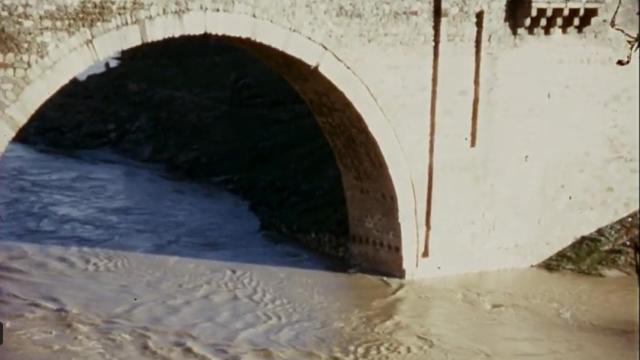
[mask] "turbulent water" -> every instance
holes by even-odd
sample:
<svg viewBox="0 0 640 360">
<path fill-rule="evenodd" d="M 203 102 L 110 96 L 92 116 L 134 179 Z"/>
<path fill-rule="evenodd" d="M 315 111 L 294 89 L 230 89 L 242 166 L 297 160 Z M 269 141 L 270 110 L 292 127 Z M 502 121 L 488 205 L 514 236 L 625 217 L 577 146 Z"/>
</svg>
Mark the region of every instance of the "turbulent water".
<svg viewBox="0 0 640 360">
<path fill-rule="evenodd" d="M 4 322 L 4 344 L 0 346 L 0 359 L 471 359 L 636 359 L 638 343 L 637 285 L 634 278 L 591 278 L 565 274 L 551 274 L 534 269 L 406 282 L 337 271 L 334 264 L 297 247 L 260 233 L 258 221 L 243 201 L 219 189 L 173 180 L 157 168 L 126 161 L 106 152 L 83 152 L 70 157 L 38 152 L 14 143 L 0 161 L 0 319 Z"/>
</svg>

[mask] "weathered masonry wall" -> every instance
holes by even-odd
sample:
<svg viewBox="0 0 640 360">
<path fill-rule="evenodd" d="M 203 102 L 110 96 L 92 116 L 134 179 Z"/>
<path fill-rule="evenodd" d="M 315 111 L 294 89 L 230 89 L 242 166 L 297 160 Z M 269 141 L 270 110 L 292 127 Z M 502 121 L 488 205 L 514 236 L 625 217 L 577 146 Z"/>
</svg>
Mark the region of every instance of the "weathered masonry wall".
<svg viewBox="0 0 640 360">
<path fill-rule="evenodd" d="M 638 77 L 637 53 L 632 65 L 624 67 L 615 65 L 617 60 L 626 57 L 628 48 L 625 37 L 608 26 L 618 1 L 602 2 L 595 17 L 580 20 L 581 32 L 572 27 L 564 29 L 550 19 L 548 28 L 540 27 L 538 13 L 537 26 L 529 30 L 520 23 L 514 37 L 505 2 L 492 1 L 480 7 L 445 8 L 442 24 L 435 144 L 433 194 L 429 258 L 421 260 L 419 274 L 425 275 L 526 266 L 537 263 L 582 236 L 638 208 Z M 637 1 L 623 1 L 617 22 L 633 34 L 638 30 Z M 475 19 L 482 10 L 484 19 L 480 25 Z M 473 127 L 475 102 L 477 102 L 477 123 Z"/>
<path fill-rule="evenodd" d="M 588 1 L 590 10 L 571 9 L 556 11 L 536 9 L 544 2 L 505 0 L 400 0 L 396 1 L 312 0 L 216 0 L 212 1 L 90 0 L 4 0 L 0 5 L 0 150 L 38 107 L 62 85 L 91 64 L 120 50 L 169 37 L 208 32 L 233 38 L 277 68 L 309 102 L 337 155 L 346 188 L 352 236 L 352 257 L 366 268 L 406 277 L 429 276 L 531 265 L 565 246 L 578 237 L 638 207 L 638 64 L 622 67 L 614 65 L 628 51 L 624 36 L 607 26 L 618 1 Z M 632 32 L 638 30 L 637 1 L 624 0 L 618 17 L 620 25 Z"/>
<path fill-rule="evenodd" d="M 0 9 L 3 42 L 0 51 L 3 55 L 3 82 L 9 83 L 2 95 L 3 121 L 0 136 L 3 147 L 37 108 L 63 84 L 92 63 L 123 49 L 175 36 L 206 33 L 240 39 L 238 44 L 253 51 L 279 70 L 308 102 L 332 146 L 341 169 L 348 206 L 353 260 L 363 268 L 396 276 L 405 276 L 404 237 L 410 237 L 417 241 L 417 223 L 411 173 L 392 120 L 371 86 L 358 72 L 357 68 L 375 58 L 383 58 L 387 45 L 407 47 L 412 44 L 416 23 L 428 23 L 428 12 L 416 10 L 416 2 L 406 2 L 380 8 L 375 4 L 354 4 L 342 2 L 290 1 L 264 1 L 204 1 L 200 2 L 114 1 L 3 2 Z M 408 84 L 410 76 L 397 71 L 394 76 L 402 76 Z M 394 66 L 399 68 L 401 58 L 397 55 Z"/>
</svg>

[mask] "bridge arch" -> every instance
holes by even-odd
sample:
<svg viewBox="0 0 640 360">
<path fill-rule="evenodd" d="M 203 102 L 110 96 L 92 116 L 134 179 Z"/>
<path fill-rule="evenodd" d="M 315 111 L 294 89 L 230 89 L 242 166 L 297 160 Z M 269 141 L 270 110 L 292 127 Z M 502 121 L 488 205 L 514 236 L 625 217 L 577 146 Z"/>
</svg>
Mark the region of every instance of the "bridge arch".
<svg viewBox="0 0 640 360">
<path fill-rule="evenodd" d="M 396 276 L 409 276 L 415 266 L 410 260 L 416 257 L 415 244 L 417 240 L 417 223 L 413 182 L 398 140 L 390 123 L 366 85 L 350 68 L 325 46 L 295 31 L 249 15 L 215 12 L 194 11 L 186 13 L 161 15 L 127 25 L 126 19 L 113 19 L 113 28 L 102 31 L 82 31 L 72 36 L 31 68 L 23 91 L 5 112 L 5 121 L 0 123 L 0 154 L 15 134 L 41 105 L 69 80 L 93 64 L 120 51 L 147 43 L 180 36 L 206 34 L 220 36 L 249 51 L 268 63 L 296 89 L 312 110 L 333 151 L 341 171 L 349 217 L 351 258 L 364 269 Z"/>
</svg>

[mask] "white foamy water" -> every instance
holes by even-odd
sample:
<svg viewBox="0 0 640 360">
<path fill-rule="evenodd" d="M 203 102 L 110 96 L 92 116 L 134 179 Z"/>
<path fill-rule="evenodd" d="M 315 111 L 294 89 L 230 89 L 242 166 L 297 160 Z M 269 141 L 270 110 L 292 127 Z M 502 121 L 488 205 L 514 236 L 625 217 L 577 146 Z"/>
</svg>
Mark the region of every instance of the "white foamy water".
<svg viewBox="0 0 640 360">
<path fill-rule="evenodd" d="M 636 359 L 638 343 L 637 285 L 634 278 L 592 278 L 566 274 L 551 274 L 535 269 L 461 276 L 425 281 L 402 281 L 337 272 L 333 264 L 298 247 L 266 237 L 258 231 L 259 223 L 244 201 L 221 190 L 172 180 L 155 167 L 130 162 L 105 152 L 85 152 L 73 158 L 41 153 L 14 143 L 0 161 L 0 318 L 5 323 L 4 344 L 0 346 L 0 359 L 432 359 Z"/>
</svg>

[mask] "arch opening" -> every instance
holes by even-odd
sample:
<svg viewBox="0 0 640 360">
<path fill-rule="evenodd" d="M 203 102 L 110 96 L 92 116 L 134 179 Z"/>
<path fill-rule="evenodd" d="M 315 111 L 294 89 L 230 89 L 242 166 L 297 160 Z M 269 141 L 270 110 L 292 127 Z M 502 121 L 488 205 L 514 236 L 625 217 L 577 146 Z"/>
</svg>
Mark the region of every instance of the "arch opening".
<svg viewBox="0 0 640 360">
<path fill-rule="evenodd" d="M 362 97 L 362 90 L 350 97 L 326 76 L 326 68 L 321 57 L 331 58 L 328 64 L 337 61 L 333 56 L 324 51 L 315 66 L 289 53 L 252 39 L 217 34 L 217 38 L 222 42 L 243 48 L 268 64 L 279 74 L 283 76 L 307 103 L 332 149 L 339 168 L 347 206 L 349 234 L 348 247 L 351 261 L 362 269 L 402 277 L 406 275 L 403 264 L 402 225 L 411 227 L 412 219 L 401 222 L 401 209 L 388 159 L 398 156 L 398 151 L 384 153 L 380 146 L 385 144 L 388 149 L 390 141 L 379 141 L 371 130 L 385 128 L 379 121 L 385 117 L 374 107 L 375 103 L 372 99 L 360 100 L 359 110 L 354 98 Z M 58 89 L 49 81 L 44 84 L 38 82 L 32 87 L 37 93 L 28 88 L 23 94 L 24 101 L 18 100 L 12 112 L 12 120 L 18 129 L 27 121 L 24 115 L 34 111 L 34 94 L 45 99 L 50 95 L 43 96 L 43 88 Z M 368 122 L 362 109 L 367 113 L 377 112 L 378 124 Z M 345 69 L 340 68 L 333 73 L 339 73 Z M 408 176 L 395 174 L 397 178 Z"/>
</svg>

